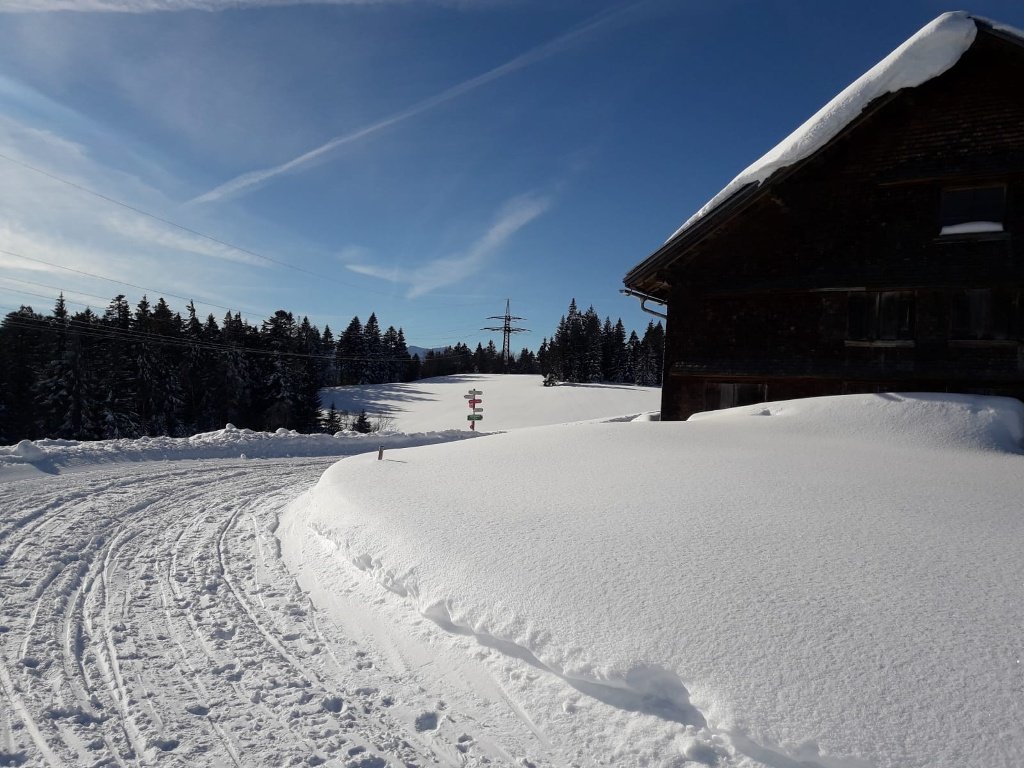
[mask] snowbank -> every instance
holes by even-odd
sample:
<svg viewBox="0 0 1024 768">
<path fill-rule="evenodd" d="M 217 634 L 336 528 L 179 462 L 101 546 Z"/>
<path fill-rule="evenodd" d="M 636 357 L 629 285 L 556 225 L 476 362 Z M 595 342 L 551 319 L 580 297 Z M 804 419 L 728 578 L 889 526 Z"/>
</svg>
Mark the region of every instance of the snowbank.
<svg viewBox="0 0 1024 768">
<path fill-rule="evenodd" d="M 332 456 L 346 456 L 373 451 L 375 457 L 379 445 L 386 449 L 401 448 L 464 439 L 475 435 L 467 431 L 454 430 L 420 433 L 361 434 L 354 432 L 339 432 L 334 435 L 318 434 L 301 434 L 291 430 L 280 429 L 275 432 L 263 432 L 237 428 L 229 423 L 224 429 L 183 438 L 164 437 L 94 441 L 80 441 L 45 439 L 34 441 L 23 440 L 16 446 L 0 447 L 0 477 L 31 465 L 55 472 L 58 468 L 122 462 L 231 458 L 269 459 L 274 458 Z"/>
<path fill-rule="evenodd" d="M 389 462 L 356 457 L 332 466 L 309 496 L 302 514 L 341 559 L 362 569 L 442 626 L 467 633 L 564 678 L 586 695 L 652 716 L 623 737 L 622 763 L 676 764 L 685 759 L 729 765 L 922 768 L 936 765 L 1015 766 L 1024 754 L 1024 673 L 1020 629 L 1024 624 L 1024 458 L 1020 452 L 1024 404 L 1003 398 L 877 395 L 783 402 L 708 414 L 684 423 L 573 424 L 515 431 L 478 440 L 391 453 Z M 662 744 L 656 756 L 627 751 L 640 742 Z M 659 739 L 640 738 L 644 729 L 661 733 Z"/>
<path fill-rule="evenodd" d="M 563 384 L 553 388 L 542 387 L 540 376 L 462 375 L 422 380 L 414 383 L 331 388 L 321 391 L 323 406 L 356 413 L 364 409 L 375 417 L 384 416 L 385 430 L 367 435 L 349 431 L 308 435 L 285 429 L 268 432 L 240 429 L 228 423 L 224 429 L 183 438 L 162 437 L 97 441 L 25 440 L 14 446 L 0 446 L 0 475 L 9 477 L 36 469 L 53 472 L 59 468 L 128 461 L 234 458 L 277 458 L 351 455 L 374 451 L 381 445 L 387 450 L 460 440 L 506 429 L 612 417 L 628 419 L 657 410 L 660 404 L 660 388 L 607 384 Z M 464 396 L 472 388 L 483 390 L 484 420 L 477 423 L 477 432 L 468 430 L 468 403 Z"/>
<path fill-rule="evenodd" d="M 935 393 L 882 393 L 873 395 L 848 395 L 769 403 L 694 414 L 690 422 L 712 421 L 718 424 L 734 423 L 740 426 L 751 416 L 768 416 L 787 419 L 786 433 L 808 439 L 847 438 L 909 448 L 954 449 L 959 448 L 1013 452 L 1020 450 L 1024 439 L 1024 402 L 1011 398 Z"/>
</svg>

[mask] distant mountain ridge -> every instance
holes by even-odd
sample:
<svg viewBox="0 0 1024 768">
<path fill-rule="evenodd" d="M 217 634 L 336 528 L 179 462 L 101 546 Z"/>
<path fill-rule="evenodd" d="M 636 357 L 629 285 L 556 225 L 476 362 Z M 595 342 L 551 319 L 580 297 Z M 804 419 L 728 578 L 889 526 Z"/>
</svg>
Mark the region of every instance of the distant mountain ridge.
<svg viewBox="0 0 1024 768">
<path fill-rule="evenodd" d="M 418 355 L 421 360 L 423 360 L 429 351 L 439 352 L 444 348 L 442 347 L 426 348 L 412 345 L 408 345 L 407 348 L 410 356 Z"/>
</svg>

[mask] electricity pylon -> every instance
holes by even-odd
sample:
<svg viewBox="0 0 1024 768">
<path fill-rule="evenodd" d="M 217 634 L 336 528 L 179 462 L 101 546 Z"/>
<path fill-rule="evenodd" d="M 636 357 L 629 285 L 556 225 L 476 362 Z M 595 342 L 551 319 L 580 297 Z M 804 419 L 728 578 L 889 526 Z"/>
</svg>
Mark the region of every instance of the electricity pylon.
<svg viewBox="0 0 1024 768">
<path fill-rule="evenodd" d="M 512 326 L 512 321 L 518 321 L 526 319 L 524 318 L 510 315 L 510 300 L 506 300 L 506 313 L 502 316 L 491 316 L 486 319 L 503 320 L 503 326 L 499 327 L 490 327 L 482 328 L 481 330 L 497 332 L 501 331 L 503 335 L 502 357 L 504 374 L 509 372 L 511 356 L 510 347 L 510 339 L 512 334 L 517 333 L 528 332 L 529 329 Z"/>
</svg>

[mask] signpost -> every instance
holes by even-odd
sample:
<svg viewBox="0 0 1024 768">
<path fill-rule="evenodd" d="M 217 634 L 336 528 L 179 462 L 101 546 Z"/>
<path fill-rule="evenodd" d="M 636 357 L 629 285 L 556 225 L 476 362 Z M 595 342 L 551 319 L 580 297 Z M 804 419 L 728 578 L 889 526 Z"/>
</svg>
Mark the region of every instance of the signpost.
<svg viewBox="0 0 1024 768">
<path fill-rule="evenodd" d="M 472 389 L 463 397 L 468 400 L 468 406 L 473 412 L 467 415 L 467 419 L 470 423 L 470 429 L 475 432 L 475 422 L 483 420 L 483 409 L 478 407 L 483 401 L 478 396 L 483 394 L 481 390 Z"/>
</svg>

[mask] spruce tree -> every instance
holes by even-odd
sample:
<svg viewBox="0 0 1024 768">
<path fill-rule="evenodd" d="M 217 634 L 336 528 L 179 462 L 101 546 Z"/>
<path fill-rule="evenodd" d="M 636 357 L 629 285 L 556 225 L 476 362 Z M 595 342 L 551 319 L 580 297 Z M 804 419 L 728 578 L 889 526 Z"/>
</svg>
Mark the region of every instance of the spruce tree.
<svg viewBox="0 0 1024 768">
<path fill-rule="evenodd" d="M 324 380 L 325 361 L 321 354 L 322 339 L 318 328 L 310 323 L 308 317 L 304 316 L 297 332 L 297 350 L 301 356 L 294 359 L 292 370 L 296 381 L 297 397 L 291 427 L 303 433 L 310 433 L 316 431 L 318 425 L 321 405 L 319 392 Z"/>
<path fill-rule="evenodd" d="M 603 346 L 601 332 L 601 322 L 594 308 L 591 305 L 581 318 L 583 338 L 582 347 L 582 356 L 580 374 L 580 381 L 595 383 L 604 380 L 602 367 L 603 357 Z"/>
<path fill-rule="evenodd" d="M 136 400 L 130 355 L 130 342 L 131 308 L 124 296 L 119 294 L 109 304 L 99 322 L 103 331 L 98 350 L 99 365 L 102 375 L 99 381 L 100 397 L 100 417 L 103 439 L 134 438 L 140 436 L 139 419 L 135 407 Z"/>
<path fill-rule="evenodd" d="M 17 310 L 6 315 L 0 329 L 0 358 L 4 364 L 0 366 L 0 435 L 4 444 L 12 444 L 24 439 L 32 439 L 42 436 L 35 416 L 34 401 L 37 395 L 36 382 L 44 366 L 50 361 L 47 355 L 47 323 L 43 316 L 33 311 L 32 307 L 24 305 Z"/>
<path fill-rule="evenodd" d="M 339 374 L 339 383 L 345 386 L 359 384 L 366 356 L 365 342 L 362 325 L 359 318 L 354 316 L 338 341 L 336 349 L 336 364 Z"/>
<path fill-rule="evenodd" d="M 46 437 L 72 439 L 77 437 L 74 428 L 65 423 L 73 407 L 72 401 L 78 382 L 72 370 L 74 363 L 69 345 L 70 321 L 64 298 L 61 292 L 46 324 L 45 349 L 46 361 L 35 382 L 34 412 L 36 416 L 39 433 Z"/>
<path fill-rule="evenodd" d="M 82 440 L 98 439 L 103 436 L 99 376 L 95 360 L 97 318 L 88 308 L 69 319 L 61 296 L 51 318 L 53 325 L 51 360 L 38 380 L 36 406 L 43 434 L 49 437 Z"/>
<path fill-rule="evenodd" d="M 641 343 L 635 331 L 631 331 L 626 347 L 626 364 L 624 374 L 624 380 L 634 384 L 640 384 L 642 375 L 640 370 L 641 364 Z"/>
<path fill-rule="evenodd" d="M 323 431 L 328 434 L 334 434 L 342 429 L 342 424 L 341 417 L 335 407 L 333 401 L 323 420 Z"/>
<path fill-rule="evenodd" d="M 293 314 L 279 309 L 274 315 L 263 323 L 261 333 L 262 348 L 272 353 L 266 360 L 263 381 L 263 400 L 262 429 L 290 428 L 297 414 L 298 404 L 301 397 L 301 386 L 295 375 L 295 366 L 291 355 L 297 351 L 297 331 Z"/>
<path fill-rule="evenodd" d="M 367 434 L 371 432 L 373 428 L 365 410 L 361 410 L 357 418 L 352 425 L 353 430 L 359 433 Z"/>
<path fill-rule="evenodd" d="M 336 356 L 336 345 L 332 330 L 329 325 L 325 325 L 321 341 L 321 354 L 325 356 L 322 366 L 322 375 L 321 386 L 326 387 L 332 387 L 340 385 Z"/>
<path fill-rule="evenodd" d="M 375 384 L 382 383 L 386 380 L 387 376 L 384 348 L 380 327 L 375 313 L 371 313 L 363 329 L 364 349 L 365 358 L 363 362 L 359 384 Z"/>
<path fill-rule="evenodd" d="M 641 383 L 646 386 L 661 386 L 663 374 L 662 370 L 664 353 L 664 329 L 660 322 L 656 323 L 650 321 L 640 345 L 640 353 L 641 359 L 640 368 L 643 374 Z"/>
</svg>

